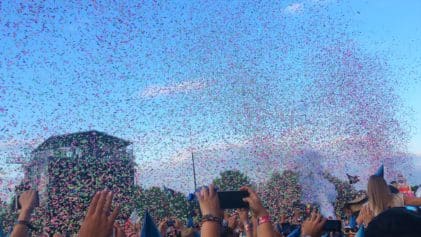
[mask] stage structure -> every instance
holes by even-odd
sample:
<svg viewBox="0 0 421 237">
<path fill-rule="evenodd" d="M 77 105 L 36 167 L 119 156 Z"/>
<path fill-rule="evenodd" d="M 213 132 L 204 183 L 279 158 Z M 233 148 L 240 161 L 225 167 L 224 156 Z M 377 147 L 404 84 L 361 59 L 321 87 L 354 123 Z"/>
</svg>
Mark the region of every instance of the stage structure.
<svg viewBox="0 0 421 237">
<path fill-rule="evenodd" d="M 83 215 L 94 193 L 105 188 L 116 192 L 115 201 L 122 201 L 134 185 L 135 173 L 135 165 L 133 152 L 130 142 L 98 131 L 87 131 L 50 137 L 32 151 L 30 163 L 26 166 L 25 180 L 34 188 L 39 190 L 41 204 L 46 220 L 54 220 L 41 224 L 55 229 L 68 230 L 76 229 L 73 225 L 83 219 Z"/>
</svg>

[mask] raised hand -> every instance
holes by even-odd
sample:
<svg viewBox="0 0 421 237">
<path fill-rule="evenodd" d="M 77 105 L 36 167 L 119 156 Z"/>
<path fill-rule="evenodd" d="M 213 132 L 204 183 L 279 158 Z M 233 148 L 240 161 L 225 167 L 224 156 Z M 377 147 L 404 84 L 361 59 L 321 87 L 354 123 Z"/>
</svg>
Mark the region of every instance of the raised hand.
<svg viewBox="0 0 421 237">
<path fill-rule="evenodd" d="M 167 224 L 168 218 L 165 218 L 159 223 L 158 228 L 161 234 L 161 235 L 165 236 L 167 227 Z"/>
<path fill-rule="evenodd" d="M 228 227 L 232 230 L 233 230 L 237 227 L 238 223 L 237 220 L 237 216 L 235 213 L 231 215 L 228 219 Z"/>
<path fill-rule="evenodd" d="M 199 202 L 200 208 L 202 212 L 202 215 L 211 215 L 219 217 L 222 217 L 222 212 L 219 205 L 219 199 L 217 193 L 213 184 L 212 184 L 207 188 L 202 188 L 202 190 L 196 194 Z"/>
<path fill-rule="evenodd" d="M 119 212 L 119 207 L 115 208 L 111 214 L 111 206 L 113 197 L 113 193 L 108 191 L 102 191 L 96 193 L 89 207 L 87 214 L 79 232 L 79 237 L 93 237 L 91 236 L 100 237 L 108 237 L 112 235 L 113 228 L 115 220 Z"/>
<path fill-rule="evenodd" d="M 268 215 L 268 213 L 266 209 L 264 208 L 260 199 L 255 191 L 249 187 L 243 187 L 239 190 L 246 191 L 249 193 L 249 197 L 243 199 L 243 201 L 247 202 L 248 203 L 250 208 L 253 213 L 257 218 Z"/>
<path fill-rule="evenodd" d="M 116 235 L 114 236 L 119 237 L 126 237 L 126 235 L 123 229 L 124 228 L 121 228 L 116 222 L 114 225 L 114 230 Z"/>
<path fill-rule="evenodd" d="M 19 202 L 21 206 L 21 209 L 18 218 L 18 224 L 15 225 L 11 234 L 11 237 L 29 236 L 28 227 L 30 227 L 30 223 L 29 222 L 31 214 L 35 207 L 37 206 L 38 198 L 37 192 L 33 190 L 30 190 L 23 192 L 19 198 Z"/>
<path fill-rule="evenodd" d="M 371 220 L 374 218 L 374 214 L 373 212 L 368 205 L 366 205 L 362 207 L 360 211 L 360 216 L 362 217 L 363 223 L 366 225 L 364 226 L 368 226 L 368 223 L 372 221 Z"/>
<path fill-rule="evenodd" d="M 239 213 L 239 217 L 242 224 L 250 222 L 249 221 L 249 216 L 248 212 L 249 213 L 248 209 L 242 208 L 243 209 L 238 209 L 237 212 Z"/>
<path fill-rule="evenodd" d="M 196 193 L 199 203 L 202 214 L 205 217 L 222 218 L 223 214 L 220 208 L 218 195 L 212 183 L 208 188 L 204 188 L 199 192 Z M 221 219 L 217 221 L 210 221 L 210 220 L 202 222 L 201 235 L 203 237 L 214 237 L 220 235 L 220 231 Z"/>
<path fill-rule="evenodd" d="M 301 235 L 304 236 L 308 236 L 317 237 L 321 236 L 324 224 L 325 224 L 326 220 L 326 219 L 321 216 L 320 214 L 313 212 L 308 220 L 304 221 L 301 228 Z"/>
<path fill-rule="evenodd" d="M 22 212 L 32 212 L 35 207 L 36 207 L 38 200 L 38 196 L 36 191 L 34 190 L 29 190 L 24 192 L 23 192 L 19 198 L 19 204 L 20 202 Z"/>
<path fill-rule="evenodd" d="M 243 199 L 243 201 L 247 202 L 249 205 L 250 209 L 254 215 L 255 223 L 253 223 L 253 235 L 255 234 L 260 237 L 270 237 L 274 236 L 274 230 L 272 225 L 269 219 L 266 219 L 270 216 L 269 215 L 268 211 L 264 208 L 262 203 L 260 199 L 255 191 L 249 187 L 243 187 L 239 190 L 246 191 L 249 193 L 249 197 Z M 260 221 L 261 218 L 264 218 L 265 220 Z M 248 237 L 250 233 L 250 232 L 247 231 Z"/>
</svg>

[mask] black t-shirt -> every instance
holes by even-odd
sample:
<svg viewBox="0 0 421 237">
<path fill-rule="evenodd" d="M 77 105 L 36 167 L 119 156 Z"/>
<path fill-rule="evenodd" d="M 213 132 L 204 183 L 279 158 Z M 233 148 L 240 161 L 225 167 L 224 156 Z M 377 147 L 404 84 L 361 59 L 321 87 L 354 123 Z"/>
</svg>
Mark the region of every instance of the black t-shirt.
<svg viewBox="0 0 421 237">
<path fill-rule="evenodd" d="M 366 237 L 390 237 L 394 236 L 405 237 L 421 237 L 421 213 L 418 211 L 410 211 L 403 207 L 399 207 L 397 208 L 391 208 L 381 213 L 372 220 L 369 224 L 366 231 Z"/>
</svg>

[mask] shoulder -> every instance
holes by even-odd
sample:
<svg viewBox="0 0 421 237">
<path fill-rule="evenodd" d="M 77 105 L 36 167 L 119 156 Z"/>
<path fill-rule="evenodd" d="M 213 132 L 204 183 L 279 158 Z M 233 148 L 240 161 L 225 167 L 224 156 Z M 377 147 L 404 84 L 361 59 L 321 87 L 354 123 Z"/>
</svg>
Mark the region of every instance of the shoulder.
<svg viewBox="0 0 421 237">
<path fill-rule="evenodd" d="M 393 198 L 393 199 L 402 200 L 404 199 L 404 194 L 402 193 L 398 193 L 396 194 L 392 194 Z"/>
</svg>

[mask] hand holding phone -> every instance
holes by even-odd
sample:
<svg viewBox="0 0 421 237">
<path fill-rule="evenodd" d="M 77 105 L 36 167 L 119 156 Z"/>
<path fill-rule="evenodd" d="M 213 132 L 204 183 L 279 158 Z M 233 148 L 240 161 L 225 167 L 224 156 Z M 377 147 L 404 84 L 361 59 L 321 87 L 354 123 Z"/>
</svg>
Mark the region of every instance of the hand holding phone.
<svg viewBox="0 0 421 237">
<path fill-rule="evenodd" d="M 267 216 L 269 214 L 265 207 L 264 208 L 263 204 L 258 195 L 252 188 L 246 186 L 244 187 L 243 187 L 239 190 L 245 191 L 247 192 L 249 196 L 243 199 L 249 206 L 254 216 L 259 217 Z"/>
<path fill-rule="evenodd" d="M 309 219 L 303 222 L 301 229 L 301 232 L 302 236 L 308 236 L 306 235 L 313 236 L 321 236 L 321 234 L 324 228 L 326 221 L 319 213 L 313 212 L 312 213 Z"/>
<path fill-rule="evenodd" d="M 323 230 L 329 232 L 333 231 L 334 232 L 341 231 L 341 229 L 342 225 L 340 220 L 327 220 L 324 225 L 323 228 Z"/>
<path fill-rule="evenodd" d="M 31 211 L 34 209 L 34 208 L 39 206 L 39 201 L 38 192 L 34 190 L 28 190 L 24 192 L 21 195 L 16 198 L 17 202 L 17 207 L 18 211 L 20 209 Z"/>
<path fill-rule="evenodd" d="M 200 208 L 202 215 L 211 215 L 217 217 L 218 217 L 222 216 L 222 212 L 220 207 L 217 193 L 215 188 L 213 184 L 210 184 L 209 187 L 201 188 L 200 191 L 196 192 L 196 193 L 199 203 Z"/>
<path fill-rule="evenodd" d="M 247 191 L 226 191 L 224 192 L 217 192 L 218 196 L 221 210 L 222 209 L 232 209 L 247 208 L 249 207 L 248 203 L 247 203 L 242 200 L 250 195 Z"/>
</svg>

